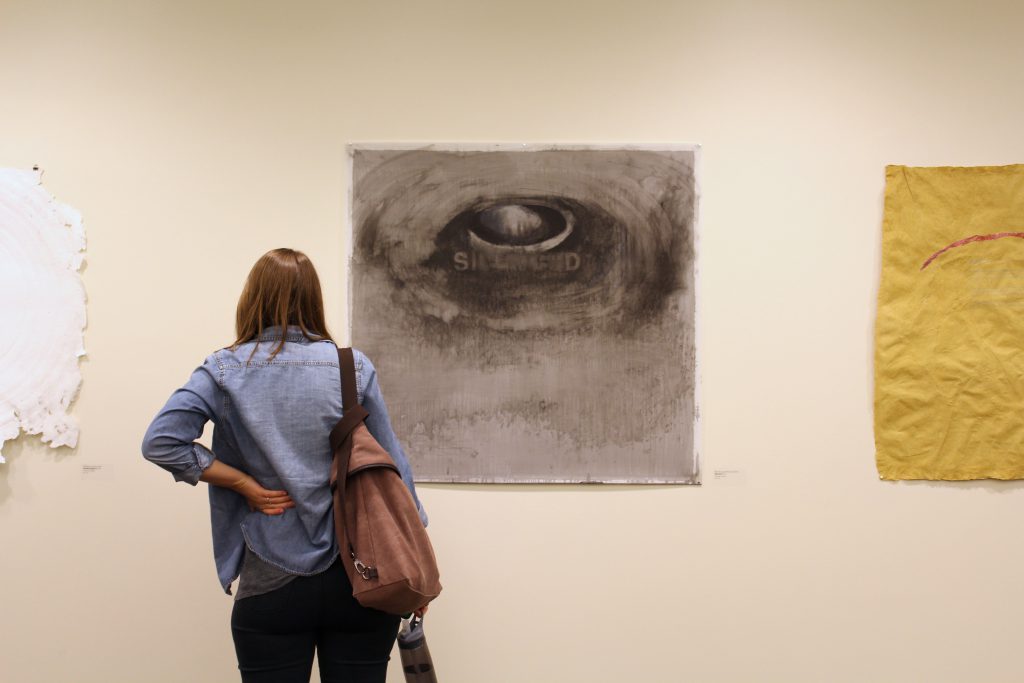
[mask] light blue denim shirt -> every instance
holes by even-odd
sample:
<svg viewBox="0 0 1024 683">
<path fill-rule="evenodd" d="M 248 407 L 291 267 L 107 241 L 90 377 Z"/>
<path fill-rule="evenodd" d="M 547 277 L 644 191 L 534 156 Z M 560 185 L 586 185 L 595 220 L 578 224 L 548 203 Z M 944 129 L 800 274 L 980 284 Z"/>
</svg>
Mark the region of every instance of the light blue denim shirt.
<svg viewBox="0 0 1024 683">
<path fill-rule="evenodd" d="M 203 470 L 217 459 L 249 474 L 267 489 L 286 490 L 296 505 L 277 517 L 250 510 L 243 496 L 229 489 L 209 485 L 214 556 L 221 585 L 230 594 L 230 584 L 238 577 L 245 546 L 268 563 L 292 574 L 311 575 L 327 569 L 337 556 L 329 478 L 333 455 L 329 443 L 329 432 L 342 415 L 342 398 L 336 346 L 328 341 L 309 341 L 296 326 L 287 328 L 283 349 L 270 361 L 269 356 L 282 337 L 281 327 L 266 329 L 258 340 L 212 353 L 182 388 L 176 390 L 148 428 L 141 447 L 145 458 L 172 473 L 175 479 L 196 485 Z M 359 402 L 368 410 L 367 428 L 393 458 L 416 503 L 424 526 L 428 519 L 415 491 L 411 468 L 391 425 L 373 364 L 363 353 L 354 351 Z M 212 451 L 196 441 L 209 419 L 214 423 Z"/>
</svg>

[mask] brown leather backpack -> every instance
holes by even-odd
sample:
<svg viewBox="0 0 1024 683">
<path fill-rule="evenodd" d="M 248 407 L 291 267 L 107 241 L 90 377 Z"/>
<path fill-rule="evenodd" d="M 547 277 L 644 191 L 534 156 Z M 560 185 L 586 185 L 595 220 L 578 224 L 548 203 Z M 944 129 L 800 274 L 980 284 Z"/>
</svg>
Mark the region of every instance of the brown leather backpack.
<svg viewBox="0 0 1024 683">
<path fill-rule="evenodd" d="M 369 414 L 358 402 L 354 358 L 351 348 L 338 349 L 343 399 L 343 416 L 330 433 L 330 443 L 334 454 L 330 483 L 334 499 L 334 521 L 342 562 L 353 587 L 353 595 L 362 606 L 398 615 L 407 614 L 427 604 L 439 595 L 441 588 L 435 555 L 413 499 L 390 455 L 371 434 L 364 423 Z"/>
</svg>

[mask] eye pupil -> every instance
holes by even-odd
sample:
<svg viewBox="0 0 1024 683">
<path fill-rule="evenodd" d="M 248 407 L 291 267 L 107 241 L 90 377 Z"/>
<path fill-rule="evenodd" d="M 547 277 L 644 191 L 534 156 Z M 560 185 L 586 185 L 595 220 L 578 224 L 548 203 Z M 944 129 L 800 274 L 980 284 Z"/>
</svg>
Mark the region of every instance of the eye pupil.
<svg viewBox="0 0 1024 683">
<path fill-rule="evenodd" d="M 514 244 L 526 244 L 540 240 L 547 236 L 544 220 L 540 214 L 527 206 L 517 205 L 506 205 L 487 209 L 479 214 L 480 224 L 485 227 L 490 234 L 504 242 Z"/>
<path fill-rule="evenodd" d="M 516 203 L 506 202 L 462 214 L 469 219 L 470 238 L 479 248 L 488 249 L 535 252 L 550 250 L 565 240 L 573 230 L 574 220 L 570 212 L 538 203 Z"/>
</svg>

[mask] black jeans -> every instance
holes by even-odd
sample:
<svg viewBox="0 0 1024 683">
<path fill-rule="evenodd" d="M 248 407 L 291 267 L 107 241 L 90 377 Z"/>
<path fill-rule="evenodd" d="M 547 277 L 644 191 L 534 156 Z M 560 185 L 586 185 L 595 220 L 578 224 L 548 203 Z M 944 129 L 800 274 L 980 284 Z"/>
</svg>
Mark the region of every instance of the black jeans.
<svg viewBox="0 0 1024 683">
<path fill-rule="evenodd" d="M 389 656 L 396 638 L 400 617 L 362 607 L 353 599 L 351 585 L 339 561 L 326 571 L 311 577 L 298 577 L 282 587 L 269 593 L 244 598 L 235 602 L 231 619 L 232 632 L 243 683 L 308 683 L 316 650 L 322 683 L 381 683 L 385 681 Z"/>
</svg>

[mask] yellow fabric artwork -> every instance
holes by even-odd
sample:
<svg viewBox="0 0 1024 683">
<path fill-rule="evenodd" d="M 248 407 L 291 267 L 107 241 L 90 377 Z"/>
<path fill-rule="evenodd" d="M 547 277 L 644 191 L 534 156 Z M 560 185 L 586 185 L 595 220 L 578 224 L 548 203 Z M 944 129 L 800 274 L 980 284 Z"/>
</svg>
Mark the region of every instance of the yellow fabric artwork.
<svg viewBox="0 0 1024 683">
<path fill-rule="evenodd" d="M 877 467 L 882 479 L 1024 479 L 1024 165 L 995 167 L 887 167 L 883 231 L 882 268 L 875 341 L 875 432 Z"/>
</svg>

